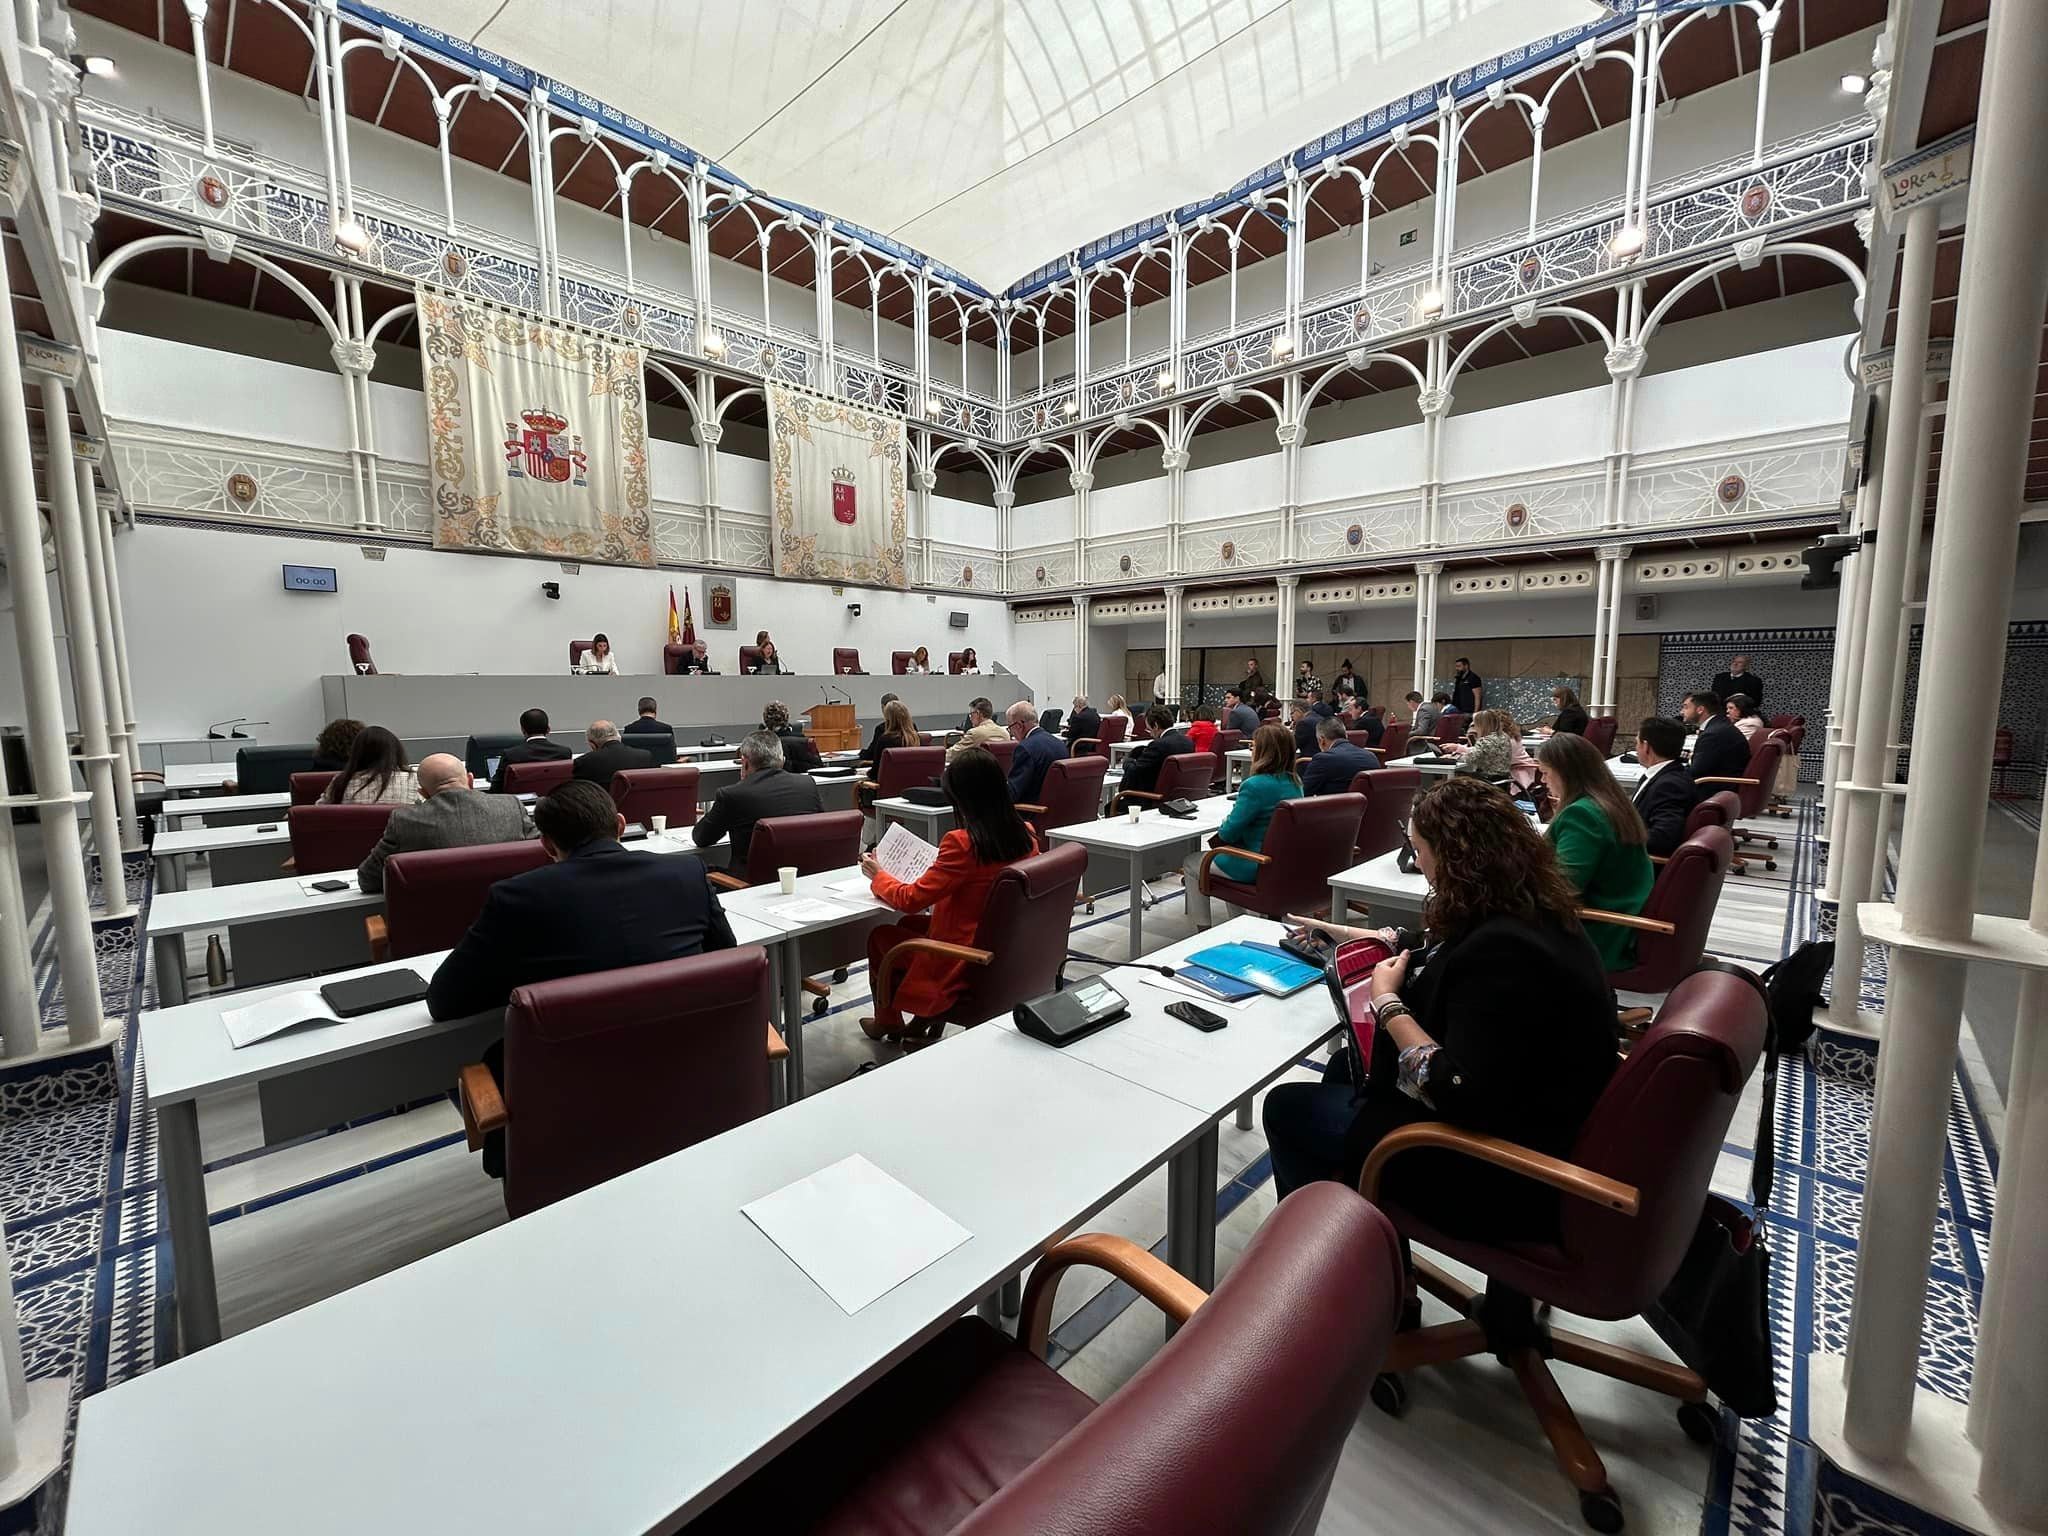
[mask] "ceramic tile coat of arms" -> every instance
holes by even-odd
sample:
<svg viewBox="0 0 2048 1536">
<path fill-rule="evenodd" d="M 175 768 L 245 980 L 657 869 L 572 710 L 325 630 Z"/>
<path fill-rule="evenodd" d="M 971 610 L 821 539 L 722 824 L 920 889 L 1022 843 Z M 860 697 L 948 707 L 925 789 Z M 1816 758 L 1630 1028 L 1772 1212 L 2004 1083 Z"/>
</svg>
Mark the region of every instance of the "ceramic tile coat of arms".
<svg viewBox="0 0 2048 1536">
<path fill-rule="evenodd" d="M 777 577 L 906 588 L 907 466 L 903 417 L 867 406 L 772 384 L 767 387 L 771 446 L 770 461 L 773 568 Z"/>
<path fill-rule="evenodd" d="M 423 342 L 435 548 L 643 566 L 655 565 L 642 360 L 638 347 L 532 316 L 421 288 L 416 292 Z"/>
</svg>

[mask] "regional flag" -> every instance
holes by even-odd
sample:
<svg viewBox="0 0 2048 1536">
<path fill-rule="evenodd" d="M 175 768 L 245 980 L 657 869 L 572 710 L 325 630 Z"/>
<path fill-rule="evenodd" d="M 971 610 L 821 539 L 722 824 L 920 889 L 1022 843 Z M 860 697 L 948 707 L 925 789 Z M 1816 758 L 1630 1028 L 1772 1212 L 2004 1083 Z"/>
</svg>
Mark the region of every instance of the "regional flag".
<svg viewBox="0 0 2048 1536">
<path fill-rule="evenodd" d="M 681 630 L 674 589 L 671 584 L 669 594 L 668 617 L 667 623 L 668 643 L 673 644 L 679 643 L 681 638 Z"/>
</svg>

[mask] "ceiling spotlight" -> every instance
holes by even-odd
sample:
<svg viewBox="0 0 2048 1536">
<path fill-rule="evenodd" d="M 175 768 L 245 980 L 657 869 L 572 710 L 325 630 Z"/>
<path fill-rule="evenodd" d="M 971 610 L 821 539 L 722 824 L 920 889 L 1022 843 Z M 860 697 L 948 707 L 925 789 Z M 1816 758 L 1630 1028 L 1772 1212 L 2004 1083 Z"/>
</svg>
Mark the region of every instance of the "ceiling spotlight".
<svg viewBox="0 0 2048 1536">
<path fill-rule="evenodd" d="M 1868 87 L 1868 80 L 1865 75 L 1855 72 L 1842 74 L 1840 82 L 1841 88 L 1845 93 L 1859 96 L 1865 93 Z"/>
<path fill-rule="evenodd" d="M 1271 344 L 1271 355 L 1276 358 L 1284 357 L 1292 353 L 1294 345 L 1292 339 L 1283 333 L 1275 336 Z"/>
<path fill-rule="evenodd" d="M 1646 239 L 1645 232 L 1640 226 L 1630 225 L 1619 230 L 1611 244 L 1611 250 L 1617 258 L 1627 260 L 1641 254 L 1645 247 Z"/>
<path fill-rule="evenodd" d="M 1063 413 L 1070 418 L 1077 416 L 1080 410 L 1079 402 L 1070 397 L 1064 402 Z"/>
<path fill-rule="evenodd" d="M 1162 392 L 1172 392 L 1176 386 L 1175 374 L 1170 370 L 1163 370 L 1157 375 L 1156 382 L 1157 388 Z"/>
<path fill-rule="evenodd" d="M 333 233 L 334 242 L 338 249 L 351 254 L 360 256 L 369 250 L 372 238 L 366 228 L 354 219 L 346 219 L 335 226 Z"/>
<path fill-rule="evenodd" d="M 703 350 L 707 355 L 715 357 L 723 356 L 727 346 L 721 334 L 714 332 L 709 332 L 703 340 Z"/>
<path fill-rule="evenodd" d="M 95 78 L 106 79 L 114 78 L 119 73 L 115 60 L 106 55 L 86 55 L 73 61 L 86 74 Z"/>
<path fill-rule="evenodd" d="M 1440 289 L 1432 288 L 1423 293 L 1420 300 L 1421 311 L 1426 317 L 1440 314 L 1444 307 L 1444 297 Z"/>
</svg>

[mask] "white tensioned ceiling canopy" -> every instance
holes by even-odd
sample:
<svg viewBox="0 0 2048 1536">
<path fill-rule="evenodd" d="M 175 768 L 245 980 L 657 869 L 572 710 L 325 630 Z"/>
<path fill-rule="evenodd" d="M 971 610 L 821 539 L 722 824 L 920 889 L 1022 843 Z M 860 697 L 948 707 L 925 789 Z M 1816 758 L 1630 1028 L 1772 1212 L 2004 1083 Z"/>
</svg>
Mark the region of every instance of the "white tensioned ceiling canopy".
<svg viewBox="0 0 2048 1536">
<path fill-rule="evenodd" d="M 700 152 L 759 189 L 891 236 L 999 292 L 1023 274 L 1106 233 L 1213 194 L 1352 117 L 1541 37 L 1607 14 L 1595 0 L 409 0 L 398 7 L 420 21 L 586 91 Z"/>
</svg>

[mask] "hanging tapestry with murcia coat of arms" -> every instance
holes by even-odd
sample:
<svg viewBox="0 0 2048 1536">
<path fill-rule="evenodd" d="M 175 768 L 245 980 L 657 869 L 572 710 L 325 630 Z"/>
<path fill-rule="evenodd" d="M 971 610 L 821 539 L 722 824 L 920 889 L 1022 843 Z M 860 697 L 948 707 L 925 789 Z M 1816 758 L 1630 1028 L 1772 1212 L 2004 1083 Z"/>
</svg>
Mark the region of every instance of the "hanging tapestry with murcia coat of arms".
<svg viewBox="0 0 2048 1536">
<path fill-rule="evenodd" d="M 434 548 L 654 566 L 642 349 L 623 341 L 422 287 L 416 290 L 425 370 Z"/>
<path fill-rule="evenodd" d="M 769 419 L 773 568 L 777 577 L 907 588 L 905 552 L 908 520 L 905 431 L 901 416 L 771 383 L 766 388 Z"/>
</svg>

